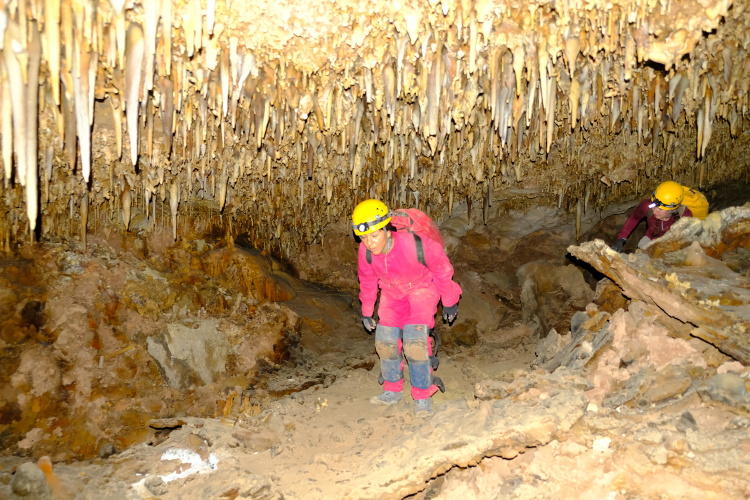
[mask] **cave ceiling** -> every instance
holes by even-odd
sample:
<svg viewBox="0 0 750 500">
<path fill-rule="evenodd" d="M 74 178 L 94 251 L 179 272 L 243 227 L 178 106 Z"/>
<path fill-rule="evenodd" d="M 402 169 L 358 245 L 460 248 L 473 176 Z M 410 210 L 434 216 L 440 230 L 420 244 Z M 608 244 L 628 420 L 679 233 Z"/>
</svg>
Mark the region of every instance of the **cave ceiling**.
<svg viewBox="0 0 750 500">
<path fill-rule="evenodd" d="M 701 185 L 747 170 L 747 120 L 750 74 L 748 0 L 652 1 L 400 1 L 200 0 L 160 1 L 19 0 L 0 2 L 0 123 L 3 176 L 0 227 L 6 246 L 14 239 L 45 237 L 66 224 L 88 229 L 110 225 L 132 230 L 135 216 L 179 234 L 191 216 L 234 222 L 234 232 L 247 231 L 253 242 L 290 253 L 315 240 L 328 222 L 346 219 L 355 203 L 369 196 L 384 199 L 388 204 L 418 206 L 437 218 L 445 217 L 459 201 L 482 211 L 509 193 L 533 193 L 538 203 L 554 203 L 579 214 L 627 194 L 640 193 L 666 175 Z"/>
</svg>

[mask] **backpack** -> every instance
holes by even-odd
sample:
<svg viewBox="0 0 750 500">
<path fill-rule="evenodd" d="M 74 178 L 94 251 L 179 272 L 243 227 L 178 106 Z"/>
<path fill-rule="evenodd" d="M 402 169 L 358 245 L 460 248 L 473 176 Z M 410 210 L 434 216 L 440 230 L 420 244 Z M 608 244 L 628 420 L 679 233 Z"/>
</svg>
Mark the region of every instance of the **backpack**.
<svg viewBox="0 0 750 500">
<path fill-rule="evenodd" d="M 434 221 L 426 214 L 420 210 L 415 208 L 409 208 L 405 209 L 398 209 L 393 211 L 390 224 L 398 230 L 405 230 L 411 233 L 414 237 L 417 254 L 417 259 L 422 265 L 426 266 L 422 241 L 422 237 L 426 237 L 438 242 L 442 246 L 444 246 L 443 240 L 438 227 Z M 366 256 L 367 264 L 372 264 L 372 257 L 371 252 L 367 249 Z"/>
<path fill-rule="evenodd" d="M 709 203 L 705 196 L 696 190 L 683 185 L 684 193 L 684 197 L 681 204 L 688 207 L 696 218 L 701 219 L 705 219 L 708 214 L 709 208 Z"/>
</svg>

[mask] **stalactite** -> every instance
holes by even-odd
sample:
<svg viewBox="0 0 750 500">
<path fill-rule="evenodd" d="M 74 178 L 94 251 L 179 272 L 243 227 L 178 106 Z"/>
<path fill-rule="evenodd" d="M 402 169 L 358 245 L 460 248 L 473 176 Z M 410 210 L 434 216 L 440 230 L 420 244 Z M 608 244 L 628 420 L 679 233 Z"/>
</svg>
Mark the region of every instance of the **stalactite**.
<svg viewBox="0 0 750 500">
<path fill-rule="evenodd" d="M 13 132 L 13 150 L 16 155 L 16 176 L 19 183 L 25 186 L 27 165 L 28 165 L 26 131 L 27 131 L 25 106 L 26 100 L 26 91 L 25 80 L 26 64 L 25 41 L 18 26 L 15 22 L 10 21 L 5 31 L 3 57 L 10 90 Z"/>
<path fill-rule="evenodd" d="M 547 101 L 548 103 L 546 125 L 546 152 L 549 153 L 554 135 L 555 114 L 557 89 L 556 84 L 556 80 L 554 76 L 551 76 L 547 86 L 549 94 Z"/>
<path fill-rule="evenodd" d="M 144 21 L 142 34 L 143 38 L 144 67 L 143 76 L 143 94 L 146 95 L 153 87 L 154 64 L 156 53 L 156 38 L 160 15 L 162 10 L 161 5 L 162 1 L 172 1 L 170 0 L 148 0 L 143 3 L 144 9 Z"/>
<path fill-rule="evenodd" d="M 142 63 L 144 55 L 144 47 L 143 32 L 139 24 L 131 23 L 127 33 L 126 73 L 125 78 L 125 108 L 127 120 L 131 159 L 132 165 L 136 166 L 138 157 L 138 124 L 140 101 L 140 97 L 142 70 Z"/>
<path fill-rule="evenodd" d="M 485 222 L 495 174 L 502 184 L 535 183 L 550 175 L 571 175 L 598 176 L 598 165 L 585 162 L 590 144 L 598 144 L 609 134 L 620 134 L 608 149 L 631 144 L 640 164 L 667 163 L 677 176 L 690 169 L 675 151 L 684 134 L 697 132 L 696 157 L 703 160 L 721 122 L 733 137 L 741 137 L 748 109 L 747 44 L 732 34 L 746 32 L 747 22 L 737 15 L 720 24 L 720 7 L 709 24 L 699 12 L 678 12 L 673 22 L 697 22 L 699 37 L 678 29 L 665 36 L 663 16 L 649 17 L 660 7 L 640 6 L 639 12 L 615 4 L 609 12 L 567 3 L 499 13 L 484 4 L 407 6 L 402 19 L 381 31 L 357 32 L 363 38 L 314 71 L 291 49 L 247 43 L 242 33 L 222 23 L 238 4 L 188 0 L 173 21 L 170 0 L 143 3 L 112 0 L 103 4 L 74 0 L 7 2 L 0 85 L 0 123 L 6 188 L 12 185 L 13 170 L 27 200 L 38 190 L 30 184 L 43 174 L 43 206 L 54 205 L 59 190 L 50 184 L 53 162 L 61 183 L 80 171 L 92 196 L 112 196 L 124 213 L 124 192 L 136 190 L 134 205 L 159 192 L 165 199 L 164 171 L 184 182 L 186 197 L 197 181 L 199 196 L 215 199 L 222 211 L 240 206 L 251 217 L 276 217 L 285 226 L 293 217 L 275 199 L 299 197 L 300 210 L 326 206 L 327 215 L 350 209 L 352 192 L 387 198 L 393 203 L 418 203 L 439 215 L 453 208 L 453 194 L 481 201 Z M 578 212 L 585 212 L 592 188 L 569 184 L 557 191 Z M 94 98 L 109 99 L 113 122 L 111 131 L 97 129 L 104 124 Z M 18 215 L 31 204 L 8 194 L 5 203 L 16 218 L 13 227 L 23 231 Z M 630 191 L 614 181 L 609 191 L 592 193 L 597 204 Z M 285 239 L 291 233 L 275 222 L 256 234 Z M 125 120 L 133 169 L 120 164 Z M 38 152 L 32 137 L 38 126 L 44 144 L 45 162 L 37 167 Z M 243 200 L 245 182 L 258 192 L 247 199 L 273 205 L 273 211 Z M 40 80 L 32 83 L 34 58 L 42 47 Z M 101 149 L 101 138 L 112 132 L 115 151 Z M 287 251 L 295 245 L 279 240 L 272 248 Z M 138 165 L 140 142 L 145 139 L 147 151 Z M 64 142 L 58 157 L 55 129 Z M 172 36 L 183 45 L 173 56 Z M 154 119 L 161 119 L 162 127 L 154 135 Z M 41 85 L 44 99 L 31 95 Z M 377 51 L 367 45 L 380 36 Z M 90 164 L 92 154 L 106 166 Z M 123 169 L 129 177 L 119 190 Z"/>
<path fill-rule="evenodd" d="M 713 129 L 713 119 L 715 111 L 716 111 L 715 104 L 713 97 L 714 95 L 713 88 L 708 78 L 705 81 L 707 82 L 703 102 L 703 117 L 704 121 L 702 129 L 703 135 L 700 145 L 700 153 L 698 157 L 701 158 L 705 157 L 706 148 L 711 137 Z"/>
<path fill-rule="evenodd" d="M 153 164 L 154 154 L 153 134 L 154 130 L 154 112 L 152 108 L 152 101 L 148 100 L 146 104 L 145 116 L 146 122 L 146 144 L 147 150 L 146 154 L 151 164 Z"/>
<path fill-rule="evenodd" d="M 161 34 L 162 48 L 164 53 L 163 56 L 165 75 L 168 76 L 171 74 L 172 52 L 172 2 L 169 0 L 162 0 L 160 16 L 162 29 Z"/>
<path fill-rule="evenodd" d="M 13 136 L 12 113 L 13 102 L 11 98 L 11 91 L 5 64 L 3 62 L 0 66 L 0 128 L 1 138 L 2 156 L 4 167 L 4 185 L 7 190 L 12 176 L 13 158 Z"/>
<path fill-rule="evenodd" d="M 59 106 L 60 102 L 60 18 L 60 0 L 45 0 L 44 17 L 44 54 L 49 70 L 50 87 L 52 92 L 54 103 Z"/>
<path fill-rule="evenodd" d="M 151 198 L 151 191 L 150 187 L 146 183 L 145 179 L 142 187 L 143 191 L 143 202 L 144 200 L 143 212 L 148 220 L 150 215 L 149 213 Z"/>
<path fill-rule="evenodd" d="M 73 83 L 76 132 L 79 144 L 81 163 L 81 172 L 86 183 L 88 183 L 91 169 L 91 139 L 89 91 L 90 90 L 89 69 L 91 53 L 76 38 L 74 44 L 73 66 L 72 77 Z"/>
<path fill-rule="evenodd" d="M 122 217 L 122 221 L 125 227 L 126 232 L 128 230 L 131 218 L 132 198 L 132 192 L 130 186 L 126 180 L 122 179 L 122 183 L 121 184 L 122 188 L 120 196 L 120 200 Z"/>
<path fill-rule="evenodd" d="M 29 43 L 27 49 L 27 55 L 28 59 L 26 101 L 24 102 L 26 115 L 25 123 L 26 127 L 26 158 L 28 162 L 26 171 L 25 194 L 26 210 L 32 236 L 36 226 L 38 211 L 38 139 L 37 130 L 39 102 L 38 104 L 39 75 L 41 55 L 41 42 L 39 33 L 36 28 L 36 22 L 30 22 Z"/>
<path fill-rule="evenodd" d="M 89 206 L 89 193 L 85 192 L 81 198 L 80 213 L 80 225 L 81 223 L 80 231 L 80 235 L 84 253 L 87 252 L 87 229 Z"/>
</svg>

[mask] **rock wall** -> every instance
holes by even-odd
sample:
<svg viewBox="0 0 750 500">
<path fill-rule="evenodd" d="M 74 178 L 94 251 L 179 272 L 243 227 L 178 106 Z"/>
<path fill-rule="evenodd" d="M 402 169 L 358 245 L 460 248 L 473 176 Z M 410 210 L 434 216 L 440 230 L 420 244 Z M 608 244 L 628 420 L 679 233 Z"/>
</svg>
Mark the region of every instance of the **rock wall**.
<svg viewBox="0 0 750 500">
<path fill-rule="evenodd" d="M 93 237 L 87 254 L 75 253 L 54 245 L 41 245 L 17 260 L 3 259 L 2 276 L 2 379 L 8 382 L 0 393 L 0 436 L 5 452 L 51 456 L 56 460 L 90 457 L 107 450 L 121 450 L 137 442 L 155 438 L 159 431 L 148 424 L 152 419 L 183 414 L 221 416 L 234 405 L 254 404 L 241 395 L 263 371 L 287 358 L 289 337 L 299 333 L 299 318 L 275 300 L 288 298 L 290 288 L 270 266 L 270 259 L 239 249 L 212 248 L 205 242 L 194 242 L 192 248 L 180 246 L 147 262 Z M 220 273 L 210 273 L 219 254 L 227 262 Z"/>
</svg>

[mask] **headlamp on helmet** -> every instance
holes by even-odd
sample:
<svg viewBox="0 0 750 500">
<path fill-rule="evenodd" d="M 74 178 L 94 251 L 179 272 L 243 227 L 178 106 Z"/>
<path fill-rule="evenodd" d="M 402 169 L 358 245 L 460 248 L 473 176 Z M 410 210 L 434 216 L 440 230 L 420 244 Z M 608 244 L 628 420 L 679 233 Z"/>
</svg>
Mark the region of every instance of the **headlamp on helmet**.
<svg viewBox="0 0 750 500">
<path fill-rule="evenodd" d="M 355 208 L 352 214 L 352 225 L 355 234 L 359 236 L 373 232 L 386 226 L 391 219 L 392 215 L 385 204 L 378 200 L 370 199 L 359 203 Z"/>
</svg>

